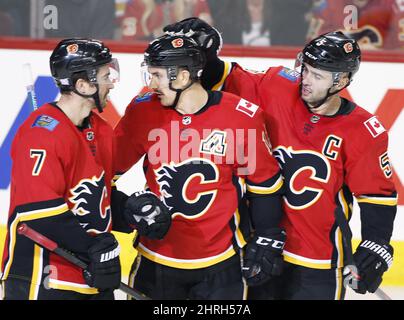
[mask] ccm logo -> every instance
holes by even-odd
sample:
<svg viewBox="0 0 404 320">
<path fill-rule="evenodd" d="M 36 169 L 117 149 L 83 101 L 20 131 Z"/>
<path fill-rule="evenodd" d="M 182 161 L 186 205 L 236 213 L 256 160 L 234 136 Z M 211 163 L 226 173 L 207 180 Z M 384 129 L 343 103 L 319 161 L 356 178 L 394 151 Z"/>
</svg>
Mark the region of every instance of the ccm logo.
<svg viewBox="0 0 404 320">
<path fill-rule="evenodd" d="M 257 241 L 256 242 L 257 244 L 265 246 L 271 246 L 276 249 L 283 249 L 284 245 L 284 243 L 285 242 L 263 237 L 258 237 Z"/>
</svg>

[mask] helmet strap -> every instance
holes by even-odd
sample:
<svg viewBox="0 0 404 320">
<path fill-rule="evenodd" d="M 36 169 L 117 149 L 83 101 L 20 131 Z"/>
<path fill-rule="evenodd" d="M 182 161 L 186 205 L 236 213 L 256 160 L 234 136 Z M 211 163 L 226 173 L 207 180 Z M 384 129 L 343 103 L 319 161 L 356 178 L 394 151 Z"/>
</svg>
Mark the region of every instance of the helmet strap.
<svg viewBox="0 0 404 320">
<path fill-rule="evenodd" d="M 347 87 L 348 87 L 349 83 L 342 88 L 332 93 L 330 92 L 334 85 L 328 89 L 326 96 L 321 100 L 313 105 L 312 109 L 316 109 L 320 107 L 332 96 L 337 94 L 343 90 Z M 300 95 L 301 93 L 301 88 L 302 86 L 300 84 Z"/>
<path fill-rule="evenodd" d="M 195 82 L 194 80 L 191 80 L 190 84 L 188 84 L 185 88 L 181 89 L 176 89 L 172 87 L 172 81 L 169 82 L 169 89 L 175 92 L 176 92 L 176 96 L 174 102 L 170 107 L 170 108 L 175 109 L 177 105 L 181 95 L 183 91 L 187 90 L 188 88 L 192 86 Z"/>
<path fill-rule="evenodd" d="M 84 94 L 83 94 L 77 91 L 75 87 L 73 90 L 73 92 L 80 96 L 84 98 L 93 98 L 95 102 L 96 107 L 99 113 L 103 113 L 103 109 L 101 105 L 99 94 L 99 88 L 98 84 L 95 83 L 96 91 L 94 94 L 88 94 L 90 95 Z"/>
</svg>

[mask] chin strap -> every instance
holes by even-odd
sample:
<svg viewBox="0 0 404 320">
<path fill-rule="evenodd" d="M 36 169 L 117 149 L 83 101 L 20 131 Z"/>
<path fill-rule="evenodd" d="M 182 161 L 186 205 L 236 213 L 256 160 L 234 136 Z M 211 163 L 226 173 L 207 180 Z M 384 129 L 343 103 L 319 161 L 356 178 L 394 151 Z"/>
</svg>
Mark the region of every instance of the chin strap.
<svg viewBox="0 0 404 320">
<path fill-rule="evenodd" d="M 170 80 L 169 85 L 169 89 L 175 92 L 176 92 L 176 96 L 174 102 L 170 107 L 170 108 L 175 109 L 182 93 L 182 92 L 186 90 L 194 84 L 196 82 L 193 80 L 191 80 L 190 84 L 188 84 L 185 88 L 181 89 L 176 89 L 172 87 L 172 83 Z"/>
<path fill-rule="evenodd" d="M 101 105 L 99 94 L 99 88 L 98 84 L 94 84 L 96 88 L 96 92 L 93 94 L 88 95 L 78 92 L 74 87 L 73 92 L 82 97 L 87 98 L 93 98 L 95 102 L 96 107 L 99 113 L 102 113 L 103 111 L 103 109 Z"/>
</svg>

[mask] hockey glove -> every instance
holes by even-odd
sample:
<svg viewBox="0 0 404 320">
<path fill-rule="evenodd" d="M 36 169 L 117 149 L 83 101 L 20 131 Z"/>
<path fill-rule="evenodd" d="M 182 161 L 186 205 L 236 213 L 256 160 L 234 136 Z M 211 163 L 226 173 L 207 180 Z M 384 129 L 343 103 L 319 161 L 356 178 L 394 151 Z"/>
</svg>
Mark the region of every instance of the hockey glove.
<svg viewBox="0 0 404 320">
<path fill-rule="evenodd" d="M 214 59 L 216 59 L 222 47 L 223 41 L 221 36 L 217 29 L 214 28 L 204 21 L 200 19 L 195 17 L 191 17 L 175 23 L 166 26 L 162 29 L 167 33 L 173 35 L 177 34 L 182 35 L 188 36 L 194 39 L 204 50 L 208 61 Z"/>
<path fill-rule="evenodd" d="M 353 282 L 349 285 L 358 293 L 363 294 L 367 292 L 374 293 L 380 285 L 382 281 L 382 277 L 384 273 L 391 265 L 393 261 L 393 247 L 385 241 L 381 241 L 375 242 L 371 240 L 363 240 L 358 247 L 353 257 L 357 271 L 357 275 L 350 275 Z"/>
<path fill-rule="evenodd" d="M 141 191 L 133 194 L 129 197 L 125 205 L 124 216 L 129 225 L 137 230 L 139 235 L 147 237 L 151 239 L 162 239 L 168 231 L 171 225 L 171 215 L 168 209 L 165 205 L 154 193 L 147 191 Z"/>
<path fill-rule="evenodd" d="M 267 230 L 264 234 L 256 235 L 247 243 L 243 263 L 242 272 L 248 286 L 257 286 L 262 284 L 269 280 L 274 276 L 278 276 L 282 273 L 283 267 L 283 261 L 282 252 L 286 238 L 286 234 L 280 227 Z"/>
<path fill-rule="evenodd" d="M 88 249 L 89 262 L 88 267 L 83 273 L 86 283 L 90 286 L 102 290 L 119 288 L 121 280 L 121 268 L 119 258 L 120 248 L 117 241 L 112 233 L 103 233 L 95 236 L 96 243 Z"/>
</svg>

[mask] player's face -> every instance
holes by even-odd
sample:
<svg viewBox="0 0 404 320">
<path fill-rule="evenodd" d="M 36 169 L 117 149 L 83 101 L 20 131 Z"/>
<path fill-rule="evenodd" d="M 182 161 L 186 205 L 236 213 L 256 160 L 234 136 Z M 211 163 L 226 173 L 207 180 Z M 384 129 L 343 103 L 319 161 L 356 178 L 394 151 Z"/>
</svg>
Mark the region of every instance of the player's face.
<svg viewBox="0 0 404 320">
<path fill-rule="evenodd" d="M 157 95 L 160 101 L 163 106 L 169 106 L 173 105 L 177 93 L 169 88 L 169 81 L 167 71 L 165 68 L 149 67 L 148 71 L 150 75 L 150 80 L 149 86 Z"/>
<path fill-rule="evenodd" d="M 316 69 L 307 64 L 304 64 L 304 68 L 302 76 L 302 89 L 301 96 L 304 101 L 309 104 L 315 104 L 323 99 L 326 95 L 329 89 L 333 84 L 333 80 L 332 73 L 327 71 Z"/>
<path fill-rule="evenodd" d="M 105 108 L 106 104 L 107 104 L 109 91 L 114 88 L 114 85 L 110 78 L 110 69 L 109 65 L 104 65 L 99 68 L 97 74 L 97 81 L 99 88 L 99 93 L 100 103 L 102 108 Z"/>
</svg>

